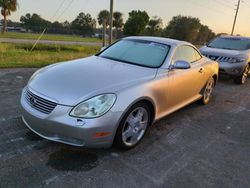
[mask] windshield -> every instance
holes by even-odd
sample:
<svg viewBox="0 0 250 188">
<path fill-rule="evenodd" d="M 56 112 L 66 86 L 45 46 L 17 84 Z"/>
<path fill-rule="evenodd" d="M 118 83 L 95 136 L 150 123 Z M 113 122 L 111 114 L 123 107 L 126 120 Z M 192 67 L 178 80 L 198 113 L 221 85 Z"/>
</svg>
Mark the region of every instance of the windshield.
<svg viewBox="0 0 250 188">
<path fill-rule="evenodd" d="M 163 44 L 150 41 L 125 39 L 118 42 L 111 46 L 107 49 L 99 54 L 98 55 L 98 56 L 105 58 L 114 60 L 126 63 L 133 64 L 146 67 L 157 68 L 161 66 L 165 60 L 167 56 L 170 49 L 170 46 Z"/>
<path fill-rule="evenodd" d="M 250 41 L 249 39 L 237 38 L 233 38 L 219 37 L 221 38 L 217 38 L 210 43 L 209 42 L 208 47 L 224 49 L 235 50 L 246 50 L 250 49 Z"/>
</svg>

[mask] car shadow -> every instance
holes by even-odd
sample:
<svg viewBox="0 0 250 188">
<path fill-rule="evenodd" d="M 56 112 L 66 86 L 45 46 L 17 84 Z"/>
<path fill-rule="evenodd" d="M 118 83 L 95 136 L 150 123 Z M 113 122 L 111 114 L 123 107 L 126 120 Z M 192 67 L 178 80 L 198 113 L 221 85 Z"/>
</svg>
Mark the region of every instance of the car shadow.
<svg viewBox="0 0 250 188">
<path fill-rule="evenodd" d="M 95 152 L 91 152 L 85 149 L 67 146 L 62 146 L 64 147 L 60 147 L 60 149 L 50 154 L 47 162 L 46 165 L 55 169 L 59 171 L 88 171 L 98 166 L 99 165 L 98 156 Z"/>
<path fill-rule="evenodd" d="M 43 138 L 41 137 L 29 130 L 25 135 L 25 139 L 26 138 L 30 141 L 36 141 L 43 140 Z"/>
</svg>

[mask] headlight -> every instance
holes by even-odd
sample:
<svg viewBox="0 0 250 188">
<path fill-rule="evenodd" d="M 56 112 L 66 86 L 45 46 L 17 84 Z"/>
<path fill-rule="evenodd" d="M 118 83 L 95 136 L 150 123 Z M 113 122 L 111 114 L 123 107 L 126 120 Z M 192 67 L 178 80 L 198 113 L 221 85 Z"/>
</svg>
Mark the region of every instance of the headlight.
<svg viewBox="0 0 250 188">
<path fill-rule="evenodd" d="M 246 61 L 246 58 L 242 57 L 237 57 L 239 58 L 233 58 L 229 60 L 226 61 L 229 63 L 240 63 Z"/>
<path fill-rule="evenodd" d="M 92 98 L 79 104 L 75 107 L 74 107 L 70 113 L 71 116 L 81 118 L 96 118 L 101 116 L 108 112 L 114 104 L 116 99 L 116 95 L 112 94 L 104 94 Z"/>
</svg>

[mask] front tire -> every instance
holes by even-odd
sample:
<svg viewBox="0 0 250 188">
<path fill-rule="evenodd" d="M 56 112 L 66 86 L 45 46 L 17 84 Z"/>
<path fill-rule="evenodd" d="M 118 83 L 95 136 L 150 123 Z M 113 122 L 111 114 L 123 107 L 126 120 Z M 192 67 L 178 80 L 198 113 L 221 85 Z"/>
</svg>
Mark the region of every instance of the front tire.
<svg viewBox="0 0 250 188">
<path fill-rule="evenodd" d="M 147 129 L 151 122 L 151 112 L 149 106 L 144 103 L 137 103 L 128 110 L 122 119 L 122 120 L 117 130 L 117 132 L 115 138 L 114 143 L 117 147 L 121 149 L 128 150 L 133 148 L 140 143 L 140 142 L 143 138 L 147 130 Z"/>
<path fill-rule="evenodd" d="M 238 84 L 242 85 L 246 83 L 250 69 L 250 67 L 248 63 L 247 66 L 245 68 L 243 73 L 239 76 L 234 79 L 234 81 L 237 85 Z"/>
<path fill-rule="evenodd" d="M 208 81 L 205 88 L 203 92 L 203 95 L 201 100 L 202 104 L 206 105 L 210 102 L 212 95 L 213 90 L 215 85 L 215 80 L 212 76 Z"/>
</svg>

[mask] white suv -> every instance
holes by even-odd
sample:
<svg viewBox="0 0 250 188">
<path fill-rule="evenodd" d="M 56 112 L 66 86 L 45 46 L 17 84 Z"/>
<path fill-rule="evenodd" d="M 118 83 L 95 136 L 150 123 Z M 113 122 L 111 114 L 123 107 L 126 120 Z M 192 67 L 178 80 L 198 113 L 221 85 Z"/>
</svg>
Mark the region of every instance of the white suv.
<svg viewBox="0 0 250 188">
<path fill-rule="evenodd" d="M 205 46 L 200 49 L 201 53 L 205 56 L 215 61 L 219 62 L 220 70 L 220 74 L 225 74 L 230 76 L 234 78 L 235 83 L 240 84 L 244 84 L 247 80 L 248 75 L 250 71 L 250 38 L 237 36 L 221 36 L 217 38 L 216 38 L 209 43 Z"/>
</svg>

